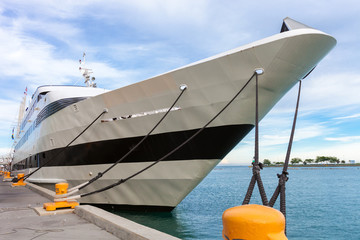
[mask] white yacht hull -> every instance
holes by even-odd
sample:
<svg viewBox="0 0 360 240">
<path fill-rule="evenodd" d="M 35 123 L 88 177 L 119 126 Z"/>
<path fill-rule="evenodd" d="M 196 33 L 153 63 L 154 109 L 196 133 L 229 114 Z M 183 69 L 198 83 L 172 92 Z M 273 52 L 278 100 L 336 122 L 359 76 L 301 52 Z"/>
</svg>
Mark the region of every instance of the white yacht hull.
<svg viewBox="0 0 360 240">
<path fill-rule="evenodd" d="M 120 179 L 125 178 L 162 157 L 180 144 L 214 117 L 246 83 L 253 74 L 255 69 L 263 68 L 264 74 L 259 76 L 259 118 L 263 118 L 284 94 L 316 66 L 319 61 L 332 49 L 336 42 L 334 38 L 317 30 L 307 28 L 288 31 L 224 53 L 144 81 L 79 101 L 66 107 L 43 120 L 32 132 L 27 141 L 16 151 L 14 163 L 25 160 L 26 167 L 35 167 L 52 158 L 70 142 L 105 109 L 109 110 L 69 147 L 29 179 L 34 182 L 53 182 L 63 178 L 73 186 L 88 180 L 122 157 L 148 133 L 163 115 L 163 110 L 169 108 L 180 92 L 179 86 L 184 83 L 188 87 L 174 109 L 143 144 L 127 158 L 99 180 L 86 187 L 82 192 L 89 192 L 111 184 Z M 153 206 L 171 208 L 176 206 L 219 162 L 254 126 L 255 112 L 255 81 L 252 81 L 225 111 L 198 136 L 178 151 L 153 167 L 118 187 L 81 199 L 81 202 L 100 204 L 112 204 L 130 206 Z"/>
</svg>

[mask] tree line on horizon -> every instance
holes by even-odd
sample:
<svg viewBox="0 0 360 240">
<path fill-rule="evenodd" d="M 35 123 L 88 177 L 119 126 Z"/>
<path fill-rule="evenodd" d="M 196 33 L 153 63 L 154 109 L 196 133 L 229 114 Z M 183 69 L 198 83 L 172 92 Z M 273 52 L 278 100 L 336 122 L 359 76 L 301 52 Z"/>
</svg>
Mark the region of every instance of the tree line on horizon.
<svg viewBox="0 0 360 240">
<path fill-rule="evenodd" d="M 336 157 L 328 156 L 317 156 L 316 159 L 307 159 L 303 160 L 300 158 L 292 158 L 290 161 L 291 164 L 299 164 L 303 163 L 304 165 L 308 164 L 317 163 L 322 163 L 326 164 L 330 163 L 335 164 L 335 163 L 337 164 L 341 163 L 344 164 L 347 162 L 344 160 L 340 160 Z M 280 165 L 285 163 L 283 162 L 272 162 L 268 159 L 264 159 L 263 162 L 264 165 L 272 165 L 270 164 L 276 165 Z"/>
</svg>

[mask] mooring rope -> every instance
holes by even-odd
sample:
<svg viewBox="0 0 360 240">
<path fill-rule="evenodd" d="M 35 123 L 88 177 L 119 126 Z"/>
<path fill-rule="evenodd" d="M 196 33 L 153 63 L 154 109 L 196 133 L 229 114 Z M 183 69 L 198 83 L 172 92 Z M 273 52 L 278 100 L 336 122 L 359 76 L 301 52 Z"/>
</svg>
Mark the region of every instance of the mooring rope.
<svg viewBox="0 0 360 240">
<path fill-rule="evenodd" d="M 19 179 L 18 180 L 15 176 L 12 180 L 12 182 L 17 182 L 21 179 L 25 180 L 33 174 L 38 171 L 43 167 L 45 166 L 55 159 L 62 153 L 75 141 L 85 132 L 104 114 L 108 112 L 108 109 L 104 109 L 88 126 L 71 141 L 63 148 L 59 151 L 51 158 L 35 170 L 32 172 Z"/>
<path fill-rule="evenodd" d="M 249 204 L 256 182 L 258 183 L 258 186 L 263 205 L 267 206 L 268 202 L 264 186 L 263 185 L 260 173 L 260 169 L 262 169 L 262 165 L 259 162 L 259 124 L 258 111 L 259 113 L 258 106 L 258 74 L 256 74 L 256 84 L 255 105 L 255 151 L 254 162 L 251 164 L 253 165 L 252 169 L 253 175 L 250 182 L 247 192 L 243 201 L 242 205 Z"/>
<path fill-rule="evenodd" d="M 303 81 L 299 80 L 299 86 L 297 100 L 294 116 L 292 128 L 290 137 L 286 156 L 282 172 L 281 174 L 276 174 L 279 179 L 278 185 L 273 194 L 272 198 L 271 198 L 268 206 L 273 207 L 280 193 L 280 210 L 286 218 L 286 196 L 285 192 L 286 188 L 286 183 L 288 180 L 288 171 L 287 173 L 288 168 L 291 150 L 293 142 L 294 135 L 296 124 L 298 111 L 301 92 L 301 88 L 302 82 Z"/>
<path fill-rule="evenodd" d="M 181 144 L 169 152 L 159 159 L 148 166 L 135 173 L 128 177 L 123 179 L 121 179 L 113 184 L 107 186 L 103 188 L 87 193 L 76 196 L 75 196 L 71 199 L 77 199 L 83 197 L 84 197 L 98 193 L 108 190 L 125 182 L 129 180 L 147 170 L 168 157 L 181 148 L 186 144 L 189 142 L 199 134 L 210 124 L 230 105 L 245 88 L 250 82 L 257 73 L 256 70 L 253 74 L 245 84 L 235 95 L 217 114 L 200 129 L 191 136 Z"/>
<path fill-rule="evenodd" d="M 275 190 L 273 195 L 268 204 L 266 195 L 260 175 L 260 169 L 262 169 L 262 165 L 258 160 L 258 146 L 259 142 L 258 137 L 258 83 L 256 78 L 256 100 L 255 135 L 255 158 L 252 164 L 253 166 L 253 174 L 246 194 L 242 205 L 249 204 L 255 184 L 258 183 L 258 185 L 263 204 L 263 205 L 273 207 L 279 195 L 280 195 L 280 210 L 283 214 L 286 220 L 286 194 L 285 192 L 286 188 L 285 186 L 288 179 L 288 168 L 291 151 L 295 130 L 300 99 L 301 91 L 301 85 L 303 81 L 299 80 L 299 86 L 297 100 L 296 105 L 292 127 L 286 156 L 284 164 L 282 173 L 276 175 L 279 179 L 278 185 Z M 286 233 L 286 226 L 285 228 L 285 235 Z"/>
</svg>

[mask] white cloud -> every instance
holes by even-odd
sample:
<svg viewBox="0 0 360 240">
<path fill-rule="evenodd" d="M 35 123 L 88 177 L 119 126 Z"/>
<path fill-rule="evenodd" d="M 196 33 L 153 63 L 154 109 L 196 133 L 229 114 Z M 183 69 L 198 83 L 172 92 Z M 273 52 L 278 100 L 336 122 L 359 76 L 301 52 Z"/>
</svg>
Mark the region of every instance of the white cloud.
<svg viewBox="0 0 360 240">
<path fill-rule="evenodd" d="M 22 22 L 28 22 L 31 29 L 44 31 L 46 33 L 64 41 L 81 31 L 87 30 L 87 38 L 96 38 L 91 31 L 91 25 L 95 20 L 98 26 L 94 26 L 94 30 L 100 30 L 95 27 L 112 28 L 117 31 L 123 27 L 137 35 L 134 39 L 141 37 L 151 41 L 155 38 L 171 40 L 172 45 L 185 44 L 190 50 L 202 51 L 204 57 L 229 49 L 251 40 L 249 31 L 245 31 L 245 26 L 250 26 L 246 15 L 239 10 L 239 14 L 230 14 L 234 10 L 221 2 L 210 2 L 206 0 L 174 0 L 168 1 L 156 0 L 150 1 L 134 0 L 132 1 L 109 1 L 105 4 L 101 1 L 64 1 L 60 4 L 40 1 L 24 1 L 17 3 L 12 1 L 7 4 L 3 4 L 3 8 L 8 8 L 24 18 Z M 244 9 L 243 5 L 233 1 L 229 3 L 235 8 Z M 19 24 L 25 27 L 26 24 Z"/>
<path fill-rule="evenodd" d="M 1 56 L 0 63 L 0 71 L 2 74 L 1 78 L 12 77 L 18 77 L 25 81 L 29 81 L 34 84 L 40 84 L 46 81 L 52 83 L 58 82 L 62 83 L 66 82 L 66 78 L 75 76 L 74 71 L 70 71 L 77 68 L 77 61 L 65 60 L 59 60 L 52 57 L 55 47 L 41 40 L 27 36 L 22 33 L 14 32 L 8 29 L 0 28 L 0 52 Z"/>
<path fill-rule="evenodd" d="M 9 154 L 11 149 L 9 148 L 0 148 L 0 156 L 4 155 L 8 155 Z"/>
<path fill-rule="evenodd" d="M 335 144 L 337 145 L 327 146 L 329 147 L 314 146 L 304 149 L 296 149 L 292 155 L 293 156 L 299 156 L 303 159 L 310 158 L 314 159 L 317 156 L 333 156 L 337 157 L 341 160 L 355 160 L 360 163 L 360 142 L 358 138 L 357 141 L 338 143 Z"/>
<path fill-rule="evenodd" d="M 259 145 L 260 155 L 260 159 L 268 158 L 272 161 L 283 161 L 285 157 L 288 146 L 290 136 L 292 120 L 274 117 L 264 118 L 265 125 L 261 121 L 260 128 Z M 323 124 L 309 121 L 298 121 L 298 127 L 296 128 L 294 138 L 292 150 L 293 154 L 291 156 L 301 157 L 305 154 L 296 155 L 297 146 L 309 145 L 311 147 L 314 143 L 310 143 L 312 139 L 326 135 L 335 130 Z M 244 138 L 242 142 L 229 153 L 225 158 L 229 164 L 250 164 L 254 154 L 254 129 Z M 319 146 L 321 143 L 317 143 Z"/>
<path fill-rule="evenodd" d="M 324 74 L 318 77 L 311 79 L 311 81 L 305 83 L 303 86 L 302 109 L 309 110 L 328 109 L 357 104 L 360 104 L 360 99 L 358 95 L 360 87 L 360 75 L 355 73 L 343 72 L 339 73 L 332 73 L 328 75 Z"/>
<path fill-rule="evenodd" d="M 0 59 L 0 70 L 3 78 L 10 77 L 17 77 L 21 78 L 25 86 L 35 89 L 37 86 L 47 84 L 68 84 L 74 83 L 77 78 L 82 82 L 81 75 L 78 70 L 78 63 L 77 59 L 57 58 L 55 57 L 57 50 L 55 46 L 39 38 L 35 38 L 28 35 L 23 31 L 22 27 L 19 28 L 16 27 L 12 28 L 0 28 L 0 53 L 2 57 Z M 103 79 L 107 79 L 111 85 L 117 79 L 121 78 L 134 74 L 128 71 L 120 71 L 104 63 L 98 62 L 92 62 L 91 67 L 96 69 L 97 76 L 101 76 Z M 52 26 L 45 24 L 44 28 L 50 28 L 53 33 L 55 28 L 66 34 L 68 28 L 56 28 L 59 26 Z M 21 24 L 27 24 L 28 20 Z M 67 33 L 72 35 L 75 33 Z"/>
<path fill-rule="evenodd" d="M 337 120 L 345 119 L 349 119 L 360 118 L 360 114 L 351 114 L 353 115 L 339 117 L 333 118 Z"/>
<path fill-rule="evenodd" d="M 8 154 L 10 151 L 10 147 L 12 143 L 11 136 L 14 126 L 16 130 L 16 128 L 18 113 L 20 102 L 3 99 L 0 99 L 0 107 L 1 111 L 0 116 L 0 155 L 4 154 Z"/>
<path fill-rule="evenodd" d="M 232 150 L 230 153 L 226 155 L 224 159 L 226 159 L 226 164 L 251 164 L 252 159 L 253 161 L 254 151 L 254 146 L 252 145 L 240 143 L 239 146 Z"/>
<path fill-rule="evenodd" d="M 17 119 L 17 114 L 19 109 L 20 103 L 20 101 L 15 101 L 3 99 L 0 99 L 1 112 L 0 117 L 0 122 L 3 123 L 3 124 L 0 124 L 0 129 L 2 129 L 4 127 L 4 123 L 11 125 L 11 124 L 14 125 Z"/>
<path fill-rule="evenodd" d="M 180 67 L 189 63 L 189 59 L 183 57 L 175 52 L 178 50 L 171 46 L 166 42 L 161 42 L 154 41 L 147 43 L 142 42 L 126 43 L 119 43 L 106 46 L 103 47 L 103 51 L 107 53 L 108 56 L 118 63 L 121 68 L 126 69 L 123 72 L 129 73 L 127 83 L 140 81 L 171 70 Z"/>
<path fill-rule="evenodd" d="M 136 78 L 138 74 L 137 72 L 131 70 L 127 70 L 121 71 L 111 67 L 108 65 L 103 63 L 97 62 L 91 62 L 88 66 L 94 70 L 94 74 L 92 75 L 96 76 L 97 81 L 96 79 L 97 84 L 99 87 L 106 86 L 105 88 L 107 88 L 111 90 L 133 83 Z"/>
<path fill-rule="evenodd" d="M 325 140 L 330 141 L 334 141 L 347 142 L 351 142 L 355 141 L 360 140 L 360 136 L 346 136 L 344 137 L 329 137 L 325 138 Z"/>
<path fill-rule="evenodd" d="M 360 98 L 357 96 L 360 89 L 360 74 L 346 71 L 328 71 L 331 73 L 324 74 L 325 68 L 329 65 L 323 66 L 327 63 L 324 59 L 309 77 L 302 81 L 302 86 L 299 110 L 299 114 L 303 115 L 315 114 L 322 111 L 339 108 L 341 114 L 347 114 L 343 112 L 344 108 L 351 106 L 358 106 L 360 103 Z M 293 113 L 295 107 L 298 88 L 297 84 L 280 100 L 276 107 L 276 108 L 271 111 L 278 114 Z M 339 113 L 338 109 L 333 115 Z M 360 115 L 356 115 L 353 117 L 357 117 Z M 355 109 L 349 109 L 352 111 Z"/>
<path fill-rule="evenodd" d="M 322 125 L 314 124 L 316 125 L 299 128 L 295 130 L 294 141 L 294 142 L 312 138 L 323 135 L 325 129 Z M 289 141 L 290 135 L 290 131 L 292 130 L 288 129 L 290 130 L 285 130 L 280 132 L 277 134 L 271 135 L 267 134 L 260 137 L 261 145 L 264 146 L 272 146 L 282 144 L 287 144 Z"/>
<path fill-rule="evenodd" d="M 65 0 L 60 3 L 56 1 L 49 1 L 45 2 L 40 0 L 22 1 L 17 1 L 15 2 L 10 0 L 8 1 L 5 0 L 0 3 L 0 7 L 5 11 L 10 11 L 11 14 L 16 16 L 21 15 L 27 15 L 39 18 L 43 18 L 45 19 L 51 16 L 57 19 L 76 19 L 85 14 L 89 14 L 86 7 L 92 3 L 100 1 L 93 1 L 89 0 L 83 1 L 73 1 Z M 102 5 L 107 5 L 106 3 Z"/>
<path fill-rule="evenodd" d="M 224 158 L 220 163 L 221 164 L 226 165 L 230 164 L 230 161 L 228 159 Z"/>
</svg>

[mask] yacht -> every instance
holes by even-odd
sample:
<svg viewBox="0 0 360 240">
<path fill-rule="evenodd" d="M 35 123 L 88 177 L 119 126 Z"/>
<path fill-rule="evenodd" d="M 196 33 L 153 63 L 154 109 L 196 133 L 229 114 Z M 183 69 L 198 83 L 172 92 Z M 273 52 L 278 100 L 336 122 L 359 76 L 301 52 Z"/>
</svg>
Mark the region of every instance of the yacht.
<svg viewBox="0 0 360 240">
<path fill-rule="evenodd" d="M 81 62 L 80 69 L 85 77 L 86 86 L 41 86 L 37 88 L 27 110 L 21 107 L 14 155 L 12 163 L 12 172 L 28 174 L 43 166 L 26 180 L 48 188 L 54 188 L 54 183 L 67 182 L 72 187 L 88 181 L 120 159 L 132 149 L 130 154 L 100 178 L 80 191 L 83 193 L 92 192 L 126 178 L 146 168 L 165 156 L 162 160 L 124 183 L 102 192 L 83 197 L 78 201 L 85 203 L 116 206 L 135 209 L 153 209 L 169 211 L 178 205 L 239 142 L 253 129 L 255 122 L 255 94 L 256 90 L 255 77 L 258 77 L 259 105 L 259 119 L 263 118 L 286 93 L 300 80 L 308 75 L 336 44 L 336 40 L 332 36 L 285 17 L 280 33 L 208 58 L 134 84 L 119 88 L 111 91 L 98 88 L 90 77 L 91 70 L 87 68 Z M 168 114 L 149 136 L 137 148 L 133 149 L 154 127 L 167 112 Z M 170 155 L 166 155 L 188 140 L 201 128 L 205 128 L 200 133 Z M 210 124 L 206 124 L 222 111 Z"/>
</svg>

